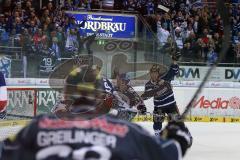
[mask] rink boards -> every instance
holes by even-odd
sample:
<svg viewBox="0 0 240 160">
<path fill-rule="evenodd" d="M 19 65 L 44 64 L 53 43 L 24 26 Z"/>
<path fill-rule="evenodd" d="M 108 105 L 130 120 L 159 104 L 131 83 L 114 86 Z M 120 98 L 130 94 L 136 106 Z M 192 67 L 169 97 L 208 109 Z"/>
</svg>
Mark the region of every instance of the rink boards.
<svg viewBox="0 0 240 160">
<path fill-rule="evenodd" d="M 187 121 L 196 122 L 240 122 L 240 88 L 239 83 L 225 83 L 209 82 L 205 87 L 196 100 L 193 104 L 192 108 L 188 115 Z M 15 88 L 15 92 L 9 92 L 9 104 L 8 108 L 14 109 L 14 108 L 18 107 L 21 109 L 18 111 L 24 111 L 26 107 L 26 103 L 33 102 L 37 102 L 30 105 L 36 107 L 36 115 L 47 113 L 51 112 L 51 107 L 56 103 L 60 95 L 59 91 L 49 88 L 49 86 L 25 86 L 8 86 L 8 88 Z M 181 114 L 192 98 L 195 93 L 197 89 L 196 82 L 190 81 L 186 82 L 182 82 L 178 84 L 174 80 L 173 88 L 176 101 L 179 110 Z M 144 116 L 136 116 L 134 121 L 152 121 L 152 112 L 154 107 L 153 102 L 153 97 L 151 99 L 144 101 L 147 108 L 148 114 Z M 21 90 L 21 88 L 27 88 L 34 89 L 34 95 L 30 102 L 29 100 L 28 91 Z M 140 95 L 143 93 L 144 89 L 143 85 L 134 87 L 134 88 Z M 25 115 L 25 113 L 22 114 Z"/>
</svg>

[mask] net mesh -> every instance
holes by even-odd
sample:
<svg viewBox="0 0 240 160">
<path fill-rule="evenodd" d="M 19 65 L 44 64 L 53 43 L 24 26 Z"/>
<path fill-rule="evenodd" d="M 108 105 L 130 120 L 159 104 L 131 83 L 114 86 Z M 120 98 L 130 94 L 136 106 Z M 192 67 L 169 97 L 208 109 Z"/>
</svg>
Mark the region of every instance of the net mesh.
<svg viewBox="0 0 240 160">
<path fill-rule="evenodd" d="M 36 94 L 35 89 L 27 88 L 8 88 L 8 99 L 7 114 L 5 119 L 4 120 L 0 120 L 0 140 L 2 140 L 17 133 L 22 127 L 26 125 L 29 120 L 29 118 L 34 117 L 36 112 Z M 25 119 L 27 118 L 28 120 Z"/>
<path fill-rule="evenodd" d="M 8 100 L 7 115 L 7 119 L 19 119 L 28 117 L 32 117 L 35 115 L 36 109 L 36 94 L 34 89 L 22 88 L 11 88 L 9 89 L 8 90 Z"/>
</svg>

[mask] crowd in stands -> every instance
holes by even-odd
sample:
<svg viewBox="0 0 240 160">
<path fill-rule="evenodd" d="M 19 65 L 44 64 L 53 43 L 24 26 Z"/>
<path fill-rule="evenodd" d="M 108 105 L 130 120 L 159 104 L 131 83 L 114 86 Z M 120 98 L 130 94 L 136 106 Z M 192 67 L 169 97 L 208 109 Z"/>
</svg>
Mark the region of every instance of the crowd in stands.
<svg viewBox="0 0 240 160">
<path fill-rule="evenodd" d="M 81 26 L 75 23 L 74 17 L 66 16 L 63 10 L 55 7 L 51 1 L 44 7 L 37 11 L 32 6 L 32 0 L 26 0 L 21 3 L 17 1 L 6 1 L 3 7 L 2 15 L 0 15 L 1 39 L 1 46 L 6 46 L 22 47 L 25 54 L 30 54 L 36 52 L 39 54 L 44 54 L 48 53 L 53 54 L 58 58 L 61 58 L 63 51 L 67 50 L 72 52 L 77 51 L 81 48 L 80 43 L 81 39 L 78 30 Z"/>
<path fill-rule="evenodd" d="M 209 10 L 208 6 L 203 6 L 201 2 L 197 0 L 180 0 L 176 1 L 166 0 L 120 0 L 114 3 L 113 9 L 133 11 L 137 11 L 144 16 L 151 27 L 158 37 L 158 50 L 163 50 L 174 40 L 178 49 L 182 54 L 181 60 L 186 62 L 197 61 L 212 63 L 218 58 L 224 36 L 223 31 L 222 20 L 215 10 Z M 75 19 L 68 16 L 67 17 L 63 10 L 73 10 L 84 9 L 89 10 L 102 8 L 103 1 L 97 0 L 66 0 L 63 7 L 55 6 L 51 0 L 41 8 L 37 9 L 34 6 L 35 1 L 31 0 L 5 0 L 0 14 L 0 40 L 1 46 L 21 46 L 25 54 L 29 54 L 35 52 L 43 52 L 47 49 L 52 49 L 51 53 L 58 58 L 62 57 L 66 50 L 79 52 L 82 48 L 82 38 L 78 31 L 79 25 L 75 25 Z M 229 9 L 231 14 L 232 32 L 232 47 L 227 58 L 232 57 L 232 59 L 225 60 L 225 62 L 240 62 L 240 4 L 230 4 Z M 163 6 L 171 10 L 168 12 L 164 11 Z"/>
</svg>

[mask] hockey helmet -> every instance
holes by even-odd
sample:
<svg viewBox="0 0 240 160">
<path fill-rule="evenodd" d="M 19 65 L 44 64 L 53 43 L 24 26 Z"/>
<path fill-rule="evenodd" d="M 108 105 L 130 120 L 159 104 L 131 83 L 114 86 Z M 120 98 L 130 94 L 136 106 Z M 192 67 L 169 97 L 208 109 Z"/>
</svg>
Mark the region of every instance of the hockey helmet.
<svg viewBox="0 0 240 160">
<path fill-rule="evenodd" d="M 125 82 L 125 84 L 128 84 L 130 82 L 130 78 L 128 74 L 124 73 L 120 74 L 119 74 L 118 78 L 120 79 L 118 80 L 121 80 Z"/>
</svg>

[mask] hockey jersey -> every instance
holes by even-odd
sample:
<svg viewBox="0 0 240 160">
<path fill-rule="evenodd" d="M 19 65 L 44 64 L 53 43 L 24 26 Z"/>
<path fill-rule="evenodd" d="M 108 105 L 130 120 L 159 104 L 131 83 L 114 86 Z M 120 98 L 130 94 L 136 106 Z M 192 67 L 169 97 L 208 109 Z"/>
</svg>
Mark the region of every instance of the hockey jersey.
<svg viewBox="0 0 240 160">
<path fill-rule="evenodd" d="M 148 91 L 153 90 L 158 88 L 162 88 L 161 89 L 154 97 L 154 106 L 157 107 L 164 107 L 173 106 L 176 102 L 174 96 L 173 90 L 172 89 L 171 82 L 174 78 L 179 72 L 179 66 L 176 64 L 172 64 L 168 72 L 160 78 L 162 79 L 157 82 L 152 82 L 151 80 L 146 83 L 145 86 L 145 91 Z"/>
<path fill-rule="evenodd" d="M 2 142 L 2 152 L 0 160 L 20 160 L 24 159 L 33 160 L 74 160 L 84 160 L 88 159 L 103 160 L 160 160 L 158 159 L 167 160 L 177 160 L 182 158 L 180 144 L 173 140 L 161 140 L 160 138 L 151 136 L 146 130 L 135 124 L 117 119 L 113 116 L 107 115 L 90 120 L 73 119 L 68 121 L 58 119 L 51 115 L 42 115 L 33 120 L 28 126 L 23 129 L 14 137 L 9 138 Z"/>
<path fill-rule="evenodd" d="M 120 94 L 118 95 L 122 95 L 126 97 L 129 105 L 129 106 L 133 107 L 132 106 L 138 107 L 137 106 L 141 104 L 142 105 L 144 105 L 142 100 L 141 98 L 132 87 L 128 85 L 128 87 L 126 91 L 119 91 L 121 90 L 117 87 L 115 87 L 115 91 L 116 91 Z M 124 100 L 124 97 L 123 98 Z"/>
</svg>

